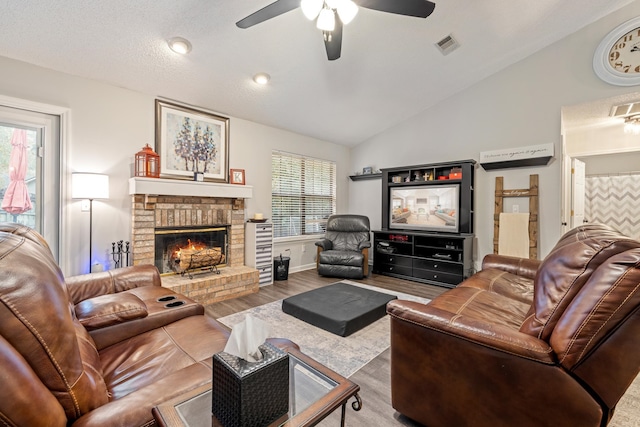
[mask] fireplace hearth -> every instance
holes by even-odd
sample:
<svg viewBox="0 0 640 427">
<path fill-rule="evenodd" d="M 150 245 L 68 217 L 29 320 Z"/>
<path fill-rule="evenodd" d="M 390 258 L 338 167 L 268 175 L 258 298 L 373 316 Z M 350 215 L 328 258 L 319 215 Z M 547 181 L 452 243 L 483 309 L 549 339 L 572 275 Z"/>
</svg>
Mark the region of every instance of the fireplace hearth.
<svg viewBox="0 0 640 427">
<path fill-rule="evenodd" d="M 228 247 L 227 238 L 228 229 L 227 225 L 208 227 L 183 227 L 155 228 L 155 264 L 161 275 L 172 274 L 188 275 L 191 279 L 194 273 L 207 272 L 215 272 L 219 274 L 218 266 L 225 266 Z"/>
<path fill-rule="evenodd" d="M 259 272 L 255 269 L 244 265 L 244 232 L 245 226 L 244 199 L 235 197 L 251 197 L 250 187 L 237 185 L 150 178 L 131 178 L 129 182 L 132 196 L 132 256 L 134 265 L 147 264 L 156 266 L 156 230 L 179 230 L 187 228 L 199 230 L 210 228 L 227 228 L 227 239 L 206 246 L 213 248 L 220 247 L 225 257 L 215 266 L 219 274 L 199 274 L 191 278 L 177 274 L 165 261 L 159 270 L 164 271 L 161 278 L 162 285 L 197 301 L 204 305 L 257 292 L 259 288 Z M 219 188 L 230 193 L 225 197 L 217 195 Z M 169 195 L 162 195 L 162 189 L 166 189 Z M 242 195 L 236 193 L 241 186 Z M 187 195 L 183 194 L 194 192 L 199 194 Z M 176 191 L 183 195 L 175 195 Z M 192 243 L 198 241 L 191 238 Z M 185 243 L 189 244 L 187 236 Z"/>
</svg>

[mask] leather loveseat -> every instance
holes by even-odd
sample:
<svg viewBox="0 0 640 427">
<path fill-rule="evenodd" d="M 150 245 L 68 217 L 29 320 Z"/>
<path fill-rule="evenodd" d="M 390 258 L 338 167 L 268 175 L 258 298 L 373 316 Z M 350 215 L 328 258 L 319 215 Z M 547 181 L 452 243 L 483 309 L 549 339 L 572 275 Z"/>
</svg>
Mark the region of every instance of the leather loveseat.
<svg viewBox="0 0 640 427">
<path fill-rule="evenodd" d="M 640 370 L 640 242 L 629 238 L 604 225 L 585 225 L 572 230 L 564 235 L 545 259 L 540 261 L 493 255 L 484 257 L 481 271 L 426 304 L 399 300 L 388 303 L 387 310 L 391 317 L 391 382 L 393 407 L 401 413 L 430 427 L 497 426 L 514 426 L 593 427 L 606 425 L 611 418 L 617 403 Z"/>
<path fill-rule="evenodd" d="M 75 426 L 154 426 L 152 407 L 212 381 L 212 355 L 223 350 L 228 337 L 228 329 L 205 315 L 201 305 L 160 285 L 158 270 L 151 266 L 137 266 L 65 279 L 41 236 L 27 227 L 0 223 L 0 398 L 0 424 L 10 426 Z M 276 342 L 280 347 L 296 346 L 284 339 Z"/>
</svg>

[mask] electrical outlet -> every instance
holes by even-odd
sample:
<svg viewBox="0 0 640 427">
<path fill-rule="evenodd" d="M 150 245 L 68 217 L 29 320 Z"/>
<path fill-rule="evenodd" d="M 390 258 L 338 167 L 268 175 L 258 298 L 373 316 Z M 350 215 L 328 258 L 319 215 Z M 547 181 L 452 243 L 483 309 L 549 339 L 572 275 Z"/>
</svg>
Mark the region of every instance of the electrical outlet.
<svg viewBox="0 0 640 427">
<path fill-rule="evenodd" d="M 90 201 L 87 199 L 85 199 L 81 201 L 81 211 L 84 212 L 88 212 L 90 209 Z"/>
<path fill-rule="evenodd" d="M 512 212 L 515 213 L 519 213 L 519 205 L 515 204 L 512 207 Z"/>
<path fill-rule="evenodd" d="M 306 245 L 302 244 L 301 247 L 301 251 L 302 253 L 306 253 Z"/>
</svg>

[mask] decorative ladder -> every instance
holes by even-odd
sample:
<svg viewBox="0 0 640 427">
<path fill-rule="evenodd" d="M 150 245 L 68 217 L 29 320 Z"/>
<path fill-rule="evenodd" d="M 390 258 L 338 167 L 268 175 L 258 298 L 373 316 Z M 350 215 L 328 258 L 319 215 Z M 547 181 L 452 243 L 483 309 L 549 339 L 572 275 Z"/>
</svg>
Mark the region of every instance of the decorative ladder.
<svg viewBox="0 0 640 427">
<path fill-rule="evenodd" d="M 496 255 L 498 253 L 499 233 L 499 223 L 500 215 L 503 211 L 503 199 L 506 197 L 529 197 L 529 225 L 528 229 L 529 239 L 529 259 L 538 259 L 538 194 L 538 174 L 530 175 L 530 183 L 528 189 L 504 189 L 504 181 L 503 177 L 496 177 L 495 190 L 494 228 L 493 251 Z"/>
</svg>

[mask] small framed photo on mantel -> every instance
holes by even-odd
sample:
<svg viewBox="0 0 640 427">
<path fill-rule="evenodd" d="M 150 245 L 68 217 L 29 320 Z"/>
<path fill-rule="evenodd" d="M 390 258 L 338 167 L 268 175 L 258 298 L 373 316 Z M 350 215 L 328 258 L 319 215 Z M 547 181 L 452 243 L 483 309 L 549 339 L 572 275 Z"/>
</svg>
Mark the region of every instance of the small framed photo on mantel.
<svg viewBox="0 0 640 427">
<path fill-rule="evenodd" d="M 372 174 L 373 172 L 372 167 L 368 166 L 370 167 L 364 167 L 362 173 L 364 175 Z"/>
<path fill-rule="evenodd" d="M 245 185 L 245 170 L 243 169 L 230 169 L 230 183 L 232 184 Z"/>
</svg>

